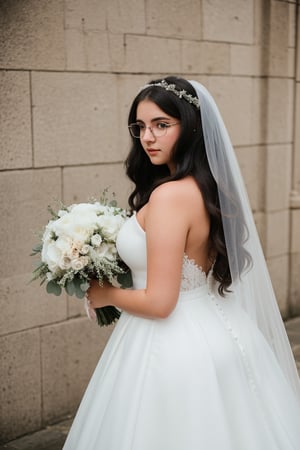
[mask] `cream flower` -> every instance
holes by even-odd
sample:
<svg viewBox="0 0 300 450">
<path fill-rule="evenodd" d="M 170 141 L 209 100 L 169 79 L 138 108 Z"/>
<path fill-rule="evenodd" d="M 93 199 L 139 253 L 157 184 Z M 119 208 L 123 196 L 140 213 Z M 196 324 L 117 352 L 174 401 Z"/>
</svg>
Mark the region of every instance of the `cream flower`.
<svg viewBox="0 0 300 450">
<path fill-rule="evenodd" d="M 83 269 L 85 265 L 85 261 L 82 260 L 82 258 L 76 258 L 71 261 L 71 266 L 73 270 L 79 271 Z"/>
<path fill-rule="evenodd" d="M 59 268 L 59 262 L 61 257 L 61 253 L 59 249 L 56 247 L 55 242 L 50 242 L 46 247 L 44 252 L 42 252 L 42 261 L 46 263 L 48 266 L 50 271 L 56 273 Z"/>
<path fill-rule="evenodd" d="M 102 243 L 98 249 L 97 250 L 97 256 L 100 258 L 107 258 L 107 259 L 112 261 L 115 259 L 117 251 L 116 250 L 115 246 L 112 244 Z"/>
<path fill-rule="evenodd" d="M 66 256 L 63 256 L 60 261 L 59 263 L 59 267 L 63 270 L 67 270 L 71 268 L 72 265 L 71 264 L 72 261 L 70 257 Z"/>
<path fill-rule="evenodd" d="M 100 227 L 101 228 L 102 228 L 104 233 L 108 240 L 109 239 L 115 241 L 118 233 L 120 229 L 124 222 L 124 218 L 119 215 L 104 215 L 99 217 L 98 223 Z"/>
<path fill-rule="evenodd" d="M 99 247 L 102 242 L 102 237 L 98 233 L 94 235 L 93 235 L 91 239 L 91 243 L 93 247 Z"/>
<path fill-rule="evenodd" d="M 79 252 L 80 252 L 81 255 L 87 255 L 89 252 L 91 247 L 89 246 L 91 245 L 85 244 L 81 247 L 81 248 Z"/>
</svg>

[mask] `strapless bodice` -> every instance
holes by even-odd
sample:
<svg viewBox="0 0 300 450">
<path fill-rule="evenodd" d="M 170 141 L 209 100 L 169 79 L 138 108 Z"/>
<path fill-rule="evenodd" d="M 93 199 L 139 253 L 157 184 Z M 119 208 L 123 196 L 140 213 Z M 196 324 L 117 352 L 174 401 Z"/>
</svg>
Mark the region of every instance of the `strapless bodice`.
<svg viewBox="0 0 300 450">
<path fill-rule="evenodd" d="M 136 289 L 142 289 L 146 287 L 147 275 L 147 262 L 146 239 L 146 234 L 138 222 L 135 214 L 125 222 L 118 235 L 117 242 L 117 247 L 119 254 L 122 259 L 130 268 L 132 272 L 133 286 Z M 181 286 L 180 291 L 184 292 L 192 290 L 207 284 L 207 277 L 204 271 L 196 264 L 194 260 L 190 259 L 185 254 L 183 257 L 182 269 Z"/>
</svg>

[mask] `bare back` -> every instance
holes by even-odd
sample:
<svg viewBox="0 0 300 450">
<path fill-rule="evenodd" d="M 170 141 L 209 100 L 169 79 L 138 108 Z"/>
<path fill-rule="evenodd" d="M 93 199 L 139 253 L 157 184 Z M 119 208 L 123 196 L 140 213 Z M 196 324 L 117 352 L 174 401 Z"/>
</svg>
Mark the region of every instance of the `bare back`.
<svg viewBox="0 0 300 450">
<path fill-rule="evenodd" d="M 201 266 L 204 271 L 208 272 L 212 263 L 209 253 L 210 248 L 209 243 L 210 219 L 207 211 L 205 207 L 202 195 L 196 182 L 192 177 L 188 177 L 181 180 L 171 182 L 166 184 L 170 190 L 173 189 L 178 193 L 178 206 L 180 209 L 180 214 L 186 223 L 184 241 L 184 252 L 189 258 L 194 260 L 197 265 Z M 147 232 L 147 212 L 150 204 L 146 204 L 137 214 L 138 221 L 142 228 Z M 176 227 L 176 220 L 174 220 L 173 226 Z M 163 188 L 163 185 L 158 188 Z"/>
</svg>

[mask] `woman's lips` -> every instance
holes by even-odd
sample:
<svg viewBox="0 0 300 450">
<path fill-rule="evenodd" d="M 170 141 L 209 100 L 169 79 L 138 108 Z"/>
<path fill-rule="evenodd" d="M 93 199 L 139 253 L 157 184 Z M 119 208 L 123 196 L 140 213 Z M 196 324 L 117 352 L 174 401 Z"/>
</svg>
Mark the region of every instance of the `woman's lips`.
<svg viewBox="0 0 300 450">
<path fill-rule="evenodd" d="M 158 149 L 148 148 L 147 151 L 149 154 L 155 154 L 160 151 Z"/>
</svg>

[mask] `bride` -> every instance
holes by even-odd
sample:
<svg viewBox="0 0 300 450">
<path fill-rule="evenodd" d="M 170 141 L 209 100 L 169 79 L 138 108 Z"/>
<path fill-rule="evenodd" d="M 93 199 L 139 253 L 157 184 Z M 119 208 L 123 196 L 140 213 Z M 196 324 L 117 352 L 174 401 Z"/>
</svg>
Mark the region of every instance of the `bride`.
<svg viewBox="0 0 300 450">
<path fill-rule="evenodd" d="M 200 83 L 175 77 L 168 77 L 163 80 L 155 80 L 143 87 L 134 100 L 129 115 L 129 128 L 132 138 L 132 147 L 126 162 L 127 174 L 136 186 L 129 198 L 132 214 L 119 233 L 117 244 L 119 254 L 132 270 L 133 289 L 127 290 L 106 285 L 101 288 L 95 280 L 87 293 L 91 309 L 112 304 L 121 309 L 122 313 L 90 381 L 64 446 L 65 450 L 293 450 L 300 449 L 300 406 L 299 381 L 292 354 L 276 302 L 241 176 L 228 134 L 213 98 Z"/>
</svg>

